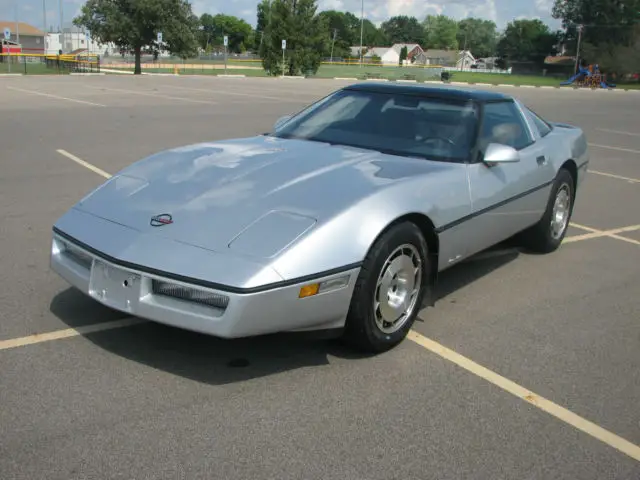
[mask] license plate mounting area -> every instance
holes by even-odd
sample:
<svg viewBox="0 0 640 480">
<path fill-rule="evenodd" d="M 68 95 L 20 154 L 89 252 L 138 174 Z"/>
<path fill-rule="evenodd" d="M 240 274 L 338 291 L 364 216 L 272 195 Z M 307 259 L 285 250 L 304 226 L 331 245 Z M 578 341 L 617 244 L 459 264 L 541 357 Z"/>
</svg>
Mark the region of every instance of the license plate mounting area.
<svg viewBox="0 0 640 480">
<path fill-rule="evenodd" d="M 115 267 L 95 259 L 92 269 L 91 274 L 89 293 L 93 298 L 106 305 L 118 310 L 130 312 L 135 307 L 139 300 L 141 276 L 140 275 Z"/>
</svg>

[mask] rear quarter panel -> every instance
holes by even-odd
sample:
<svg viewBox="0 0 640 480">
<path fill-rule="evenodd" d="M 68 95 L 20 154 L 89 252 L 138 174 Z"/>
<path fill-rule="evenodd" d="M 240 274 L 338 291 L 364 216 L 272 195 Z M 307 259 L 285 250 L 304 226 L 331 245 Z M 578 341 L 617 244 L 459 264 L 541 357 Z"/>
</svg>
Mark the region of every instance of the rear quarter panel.
<svg viewBox="0 0 640 480">
<path fill-rule="evenodd" d="M 550 160 L 556 174 L 567 161 L 572 160 L 576 165 L 578 174 L 577 177 L 577 186 L 581 185 L 584 179 L 589 161 L 590 160 L 586 136 L 583 130 L 579 127 L 575 125 L 559 122 L 555 122 L 551 119 L 545 119 L 553 128 L 551 133 L 542 138 L 540 133 L 528 111 L 528 107 L 520 101 L 516 100 L 523 112 L 526 121 L 533 136 L 536 141 L 543 141 L 545 144 L 546 155 Z"/>
<path fill-rule="evenodd" d="M 577 169 L 577 187 L 581 186 L 585 178 L 590 160 L 590 155 L 586 135 L 582 129 L 576 126 L 560 123 L 553 123 L 554 128 L 555 150 L 558 154 L 554 157 L 555 166 L 559 169 L 565 161 L 570 159 L 575 162 Z"/>
</svg>

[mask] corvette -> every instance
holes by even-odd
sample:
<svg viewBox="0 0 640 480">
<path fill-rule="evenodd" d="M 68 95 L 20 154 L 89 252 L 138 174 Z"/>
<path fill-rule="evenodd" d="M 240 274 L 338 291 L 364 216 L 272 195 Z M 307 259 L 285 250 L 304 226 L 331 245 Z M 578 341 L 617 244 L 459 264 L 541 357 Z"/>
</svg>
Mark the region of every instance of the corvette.
<svg viewBox="0 0 640 480">
<path fill-rule="evenodd" d="M 439 273 L 473 255 L 513 236 L 529 249 L 548 254 L 558 248 L 565 235 L 577 194 L 586 174 L 589 157 L 585 135 L 579 127 L 545 120 L 515 98 L 501 93 L 470 89 L 366 82 L 337 90 L 295 114 L 279 119 L 270 133 L 244 138 L 201 143 L 160 152 L 124 168 L 68 210 L 53 226 L 51 268 L 72 285 L 104 305 L 142 318 L 214 336 L 233 338 L 280 332 L 338 330 L 355 346 L 373 352 L 383 352 L 403 341 L 422 307 L 435 305 L 434 293 Z"/>
</svg>

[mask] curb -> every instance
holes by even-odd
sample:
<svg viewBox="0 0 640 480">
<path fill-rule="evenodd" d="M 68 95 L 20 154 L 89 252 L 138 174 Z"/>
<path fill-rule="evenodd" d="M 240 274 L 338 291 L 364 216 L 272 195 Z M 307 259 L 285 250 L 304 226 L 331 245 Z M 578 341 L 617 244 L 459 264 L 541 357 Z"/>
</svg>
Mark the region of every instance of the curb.
<svg viewBox="0 0 640 480">
<path fill-rule="evenodd" d="M 238 74 L 219 74 L 214 76 L 222 78 L 246 78 L 246 75 Z"/>
<path fill-rule="evenodd" d="M 133 75 L 134 73 L 130 71 L 116 70 L 111 69 L 101 68 L 101 71 L 108 73 L 122 74 L 126 74 Z"/>
<path fill-rule="evenodd" d="M 72 72 L 68 75 L 75 76 L 102 76 L 107 75 L 104 73 L 93 72 L 89 73 L 73 72 Z"/>
<path fill-rule="evenodd" d="M 18 76 L 22 76 L 25 74 L 21 73 L 2 73 L 4 74 L 0 74 L 0 77 L 9 77 Z"/>
</svg>

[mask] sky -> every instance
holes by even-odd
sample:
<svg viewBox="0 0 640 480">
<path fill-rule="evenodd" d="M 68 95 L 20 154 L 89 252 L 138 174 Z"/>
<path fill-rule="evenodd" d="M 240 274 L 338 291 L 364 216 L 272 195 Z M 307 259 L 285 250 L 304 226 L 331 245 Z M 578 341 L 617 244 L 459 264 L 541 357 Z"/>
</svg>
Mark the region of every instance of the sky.
<svg viewBox="0 0 640 480">
<path fill-rule="evenodd" d="M 377 25 L 390 17 L 397 15 L 416 16 L 421 22 L 427 14 L 444 14 L 459 20 L 470 16 L 493 20 L 499 29 L 503 29 L 507 23 L 515 19 L 526 18 L 539 18 L 553 29 L 560 28 L 560 22 L 551 17 L 552 0 L 370 0 L 364 0 L 364 16 Z M 194 13 L 198 15 L 205 13 L 215 14 L 221 13 L 238 16 L 254 26 L 256 22 L 256 12 L 258 0 L 191 0 Z M 18 19 L 41 29 L 43 24 L 43 0 L 0 0 L 0 21 L 15 21 L 17 12 Z M 331 9 L 353 12 L 359 19 L 361 12 L 361 0 L 318 0 L 319 10 L 327 10 Z M 60 22 L 59 0 L 44 0 L 46 9 L 47 26 L 57 28 Z M 65 27 L 79 11 L 85 0 L 62 0 Z"/>
</svg>

